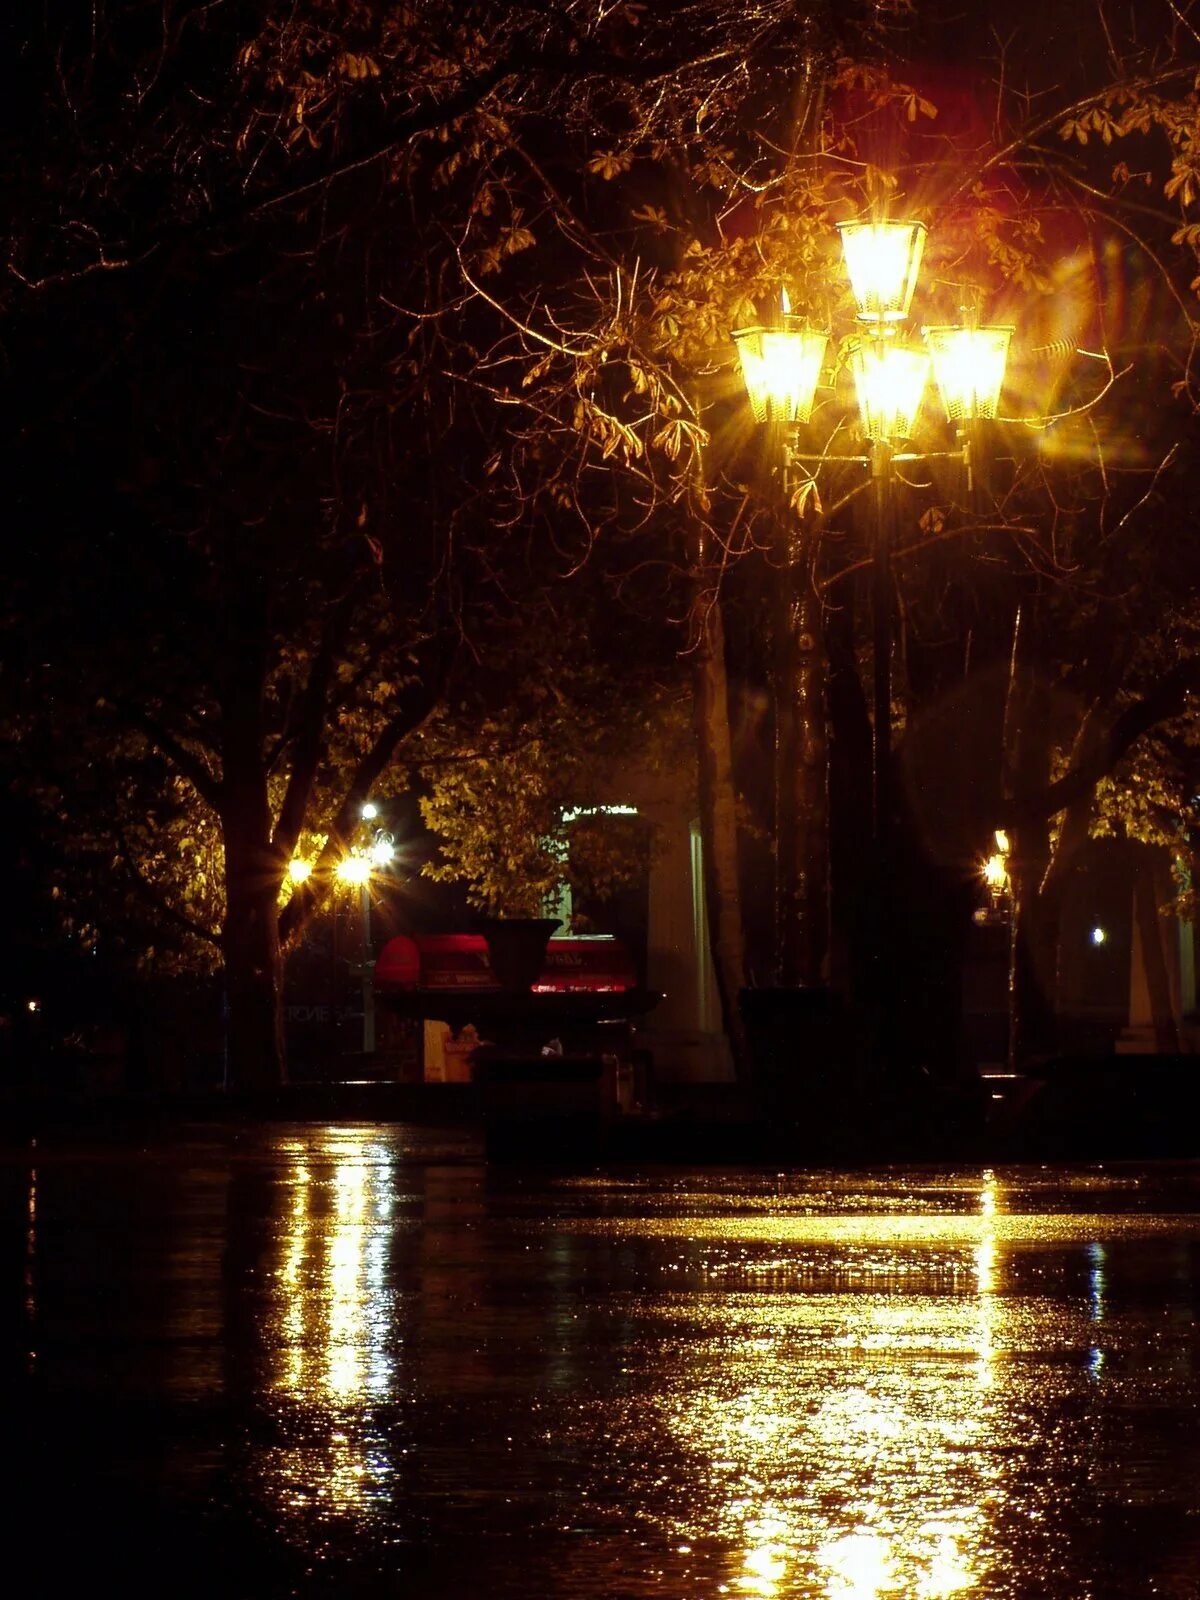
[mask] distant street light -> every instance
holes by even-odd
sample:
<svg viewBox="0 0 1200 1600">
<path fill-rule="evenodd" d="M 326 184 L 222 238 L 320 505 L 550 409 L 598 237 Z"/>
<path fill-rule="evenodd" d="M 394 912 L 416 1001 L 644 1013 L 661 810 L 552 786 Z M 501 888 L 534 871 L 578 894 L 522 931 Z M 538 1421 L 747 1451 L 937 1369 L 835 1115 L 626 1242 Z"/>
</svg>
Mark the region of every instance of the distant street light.
<svg viewBox="0 0 1200 1600">
<path fill-rule="evenodd" d="M 369 857 L 371 862 L 376 869 L 386 868 L 395 857 L 394 843 L 391 836 L 381 830 L 377 836 L 369 851 Z"/>
<path fill-rule="evenodd" d="M 371 921 L 371 883 L 374 876 L 386 870 L 395 858 L 395 842 L 392 834 L 381 828 L 375 828 L 372 841 L 365 851 L 353 852 L 341 858 L 335 869 L 336 876 L 345 884 L 359 889 L 361 940 L 361 960 L 360 973 L 363 1014 L 362 1050 L 364 1055 L 373 1055 L 376 1048 L 376 1028 L 373 977 L 373 945 Z M 374 802 L 365 802 L 359 814 L 369 823 L 379 816 L 379 808 Z"/>
<path fill-rule="evenodd" d="M 372 871 L 371 859 L 365 855 L 349 855 L 340 859 L 335 868 L 337 878 L 348 885 L 366 887 L 369 883 Z"/>
</svg>

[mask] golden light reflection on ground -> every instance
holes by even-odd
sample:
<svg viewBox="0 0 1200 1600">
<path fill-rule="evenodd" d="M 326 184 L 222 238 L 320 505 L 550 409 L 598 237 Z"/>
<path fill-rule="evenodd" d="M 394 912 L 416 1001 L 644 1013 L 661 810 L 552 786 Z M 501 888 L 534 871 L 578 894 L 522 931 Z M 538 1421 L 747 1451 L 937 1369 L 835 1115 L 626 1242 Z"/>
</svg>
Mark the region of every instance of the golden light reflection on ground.
<svg viewBox="0 0 1200 1600">
<path fill-rule="evenodd" d="M 314 1146 L 291 1142 L 282 1151 L 292 1162 L 287 1224 L 263 1337 L 270 1360 L 271 1392 L 294 1407 L 307 1426 L 303 1445 L 278 1448 L 263 1465 L 280 1502 L 293 1510 L 313 1505 L 346 1512 L 379 1493 L 390 1469 L 385 1455 L 363 1420 L 362 1403 L 388 1394 L 394 1379 L 390 1337 L 391 1307 L 387 1278 L 393 1228 L 392 1185 L 393 1147 L 367 1127 L 324 1130 Z"/>
<path fill-rule="evenodd" d="M 37 1297 L 36 1274 L 38 1235 L 38 1168 L 34 1165 L 29 1170 L 26 1207 L 25 1247 L 23 1269 L 23 1301 L 26 1323 L 26 1369 L 32 1372 L 36 1366 L 37 1320 Z"/>
<path fill-rule="evenodd" d="M 210 1595 L 391 1595 L 416 1600 L 475 1593 L 511 1600 L 1196 1600 L 1200 1555 L 1200 1163 L 1096 1169 L 962 1167 L 871 1172 L 629 1169 L 586 1180 L 481 1161 L 477 1145 L 405 1126 L 333 1127 L 296 1123 L 188 1136 L 37 1150 L 20 1149 L 0 1187 L 11 1264 L 8 1368 L 38 1359 L 13 1451 L 41 1506 L 63 1503 L 62 1484 L 87 1484 L 69 1505 L 82 1563 L 113 1571 L 149 1532 L 143 1507 L 161 1505 L 169 1550 L 156 1570 Z"/>
<path fill-rule="evenodd" d="M 991 1240 L 999 1244 L 1043 1244 L 1049 1247 L 1106 1238 L 1132 1239 L 1160 1235 L 1200 1237 L 1200 1219 L 1137 1214 L 1006 1215 L 958 1214 L 879 1215 L 822 1213 L 803 1215 L 727 1215 L 686 1217 L 658 1216 L 580 1219 L 572 1224 L 576 1231 L 645 1237 L 798 1245 L 814 1243 L 879 1246 L 977 1245 Z"/>
<path fill-rule="evenodd" d="M 992 1391 L 997 1364 L 1019 1336 L 1022 1315 L 1004 1295 L 1006 1247 L 1089 1236 L 1088 1218 L 1009 1215 L 1002 1182 L 984 1172 L 970 1211 L 932 1215 L 711 1216 L 703 1219 L 637 1219 L 637 1226 L 670 1239 L 698 1220 L 693 1236 L 717 1278 L 741 1277 L 710 1296 L 688 1296 L 690 1317 L 712 1312 L 711 1346 L 695 1346 L 663 1420 L 704 1486 L 670 1531 L 694 1544 L 715 1537 L 743 1550 L 722 1589 L 731 1594 L 828 1600 L 944 1600 L 980 1591 L 987 1578 L 989 1529 L 1006 1500 L 1005 1461 Z M 746 1246 L 770 1243 L 770 1294 L 761 1291 Z M 653 1321 L 678 1315 L 681 1297 L 668 1296 L 642 1308 Z M 1155 1219 L 1108 1217 L 1104 1228 L 1144 1227 Z M 805 1292 L 805 1272 L 825 1292 Z"/>
</svg>

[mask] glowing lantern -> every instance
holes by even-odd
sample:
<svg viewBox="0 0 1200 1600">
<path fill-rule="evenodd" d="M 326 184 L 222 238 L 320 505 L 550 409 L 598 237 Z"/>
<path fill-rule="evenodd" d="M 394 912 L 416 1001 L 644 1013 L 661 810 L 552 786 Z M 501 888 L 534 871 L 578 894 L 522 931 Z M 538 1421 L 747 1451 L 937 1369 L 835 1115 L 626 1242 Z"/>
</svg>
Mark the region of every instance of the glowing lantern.
<svg viewBox="0 0 1200 1600">
<path fill-rule="evenodd" d="M 864 432 L 871 441 L 890 442 L 912 436 L 928 376 L 929 358 L 926 352 L 911 347 L 873 341 L 861 344 L 852 352 L 850 360 Z"/>
<path fill-rule="evenodd" d="M 983 875 L 986 885 L 994 892 L 1003 892 L 1007 890 L 1009 881 L 1006 860 L 1002 854 L 994 854 L 985 861 L 983 869 Z"/>
<path fill-rule="evenodd" d="M 312 862 L 302 858 L 294 858 L 289 861 L 288 869 L 289 875 L 293 882 L 302 883 L 310 877 L 312 870 Z"/>
<path fill-rule="evenodd" d="M 369 851 L 369 859 L 375 867 L 382 869 L 389 865 L 395 857 L 395 851 L 393 841 L 384 834 L 374 842 Z"/>
<path fill-rule="evenodd" d="M 371 862 L 367 856 L 346 856 L 339 861 L 336 868 L 336 876 L 344 883 L 361 886 L 369 881 L 371 874 Z"/>
<path fill-rule="evenodd" d="M 924 247 L 926 229 L 923 223 L 912 221 L 852 222 L 838 224 L 844 259 L 861 320 L 881 324 L 898 323 L 907 317 L 914 291 Z"/>
<path fill-rule="evenodd" d="M 949 420 L 956 423 L 982 418 L 992 420 L 996 415 L 1013 328 L 1009 326 L 940 326 L 924 328 L 924 333 L 931 354 L 934 373 Z"/>
<path fill-rule="evenodd" d="M 827 335 L 785 316 L 785 327 L 778 329 L 756 326 L 734 331 L 742 372 L 755 420 L 788 423 L 805 422 L 809 420 L 828 341 Z"/>
</svg>

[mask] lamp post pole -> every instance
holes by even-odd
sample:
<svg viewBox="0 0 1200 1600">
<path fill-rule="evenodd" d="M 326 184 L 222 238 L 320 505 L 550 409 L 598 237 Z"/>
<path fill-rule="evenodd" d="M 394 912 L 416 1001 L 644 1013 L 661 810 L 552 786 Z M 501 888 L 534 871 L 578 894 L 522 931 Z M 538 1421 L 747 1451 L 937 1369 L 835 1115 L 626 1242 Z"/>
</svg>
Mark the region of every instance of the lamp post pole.
<svg viewBox="0 0 1200 1600">
<path fill-rule="evenodd" d="M 781 549 L 781 568 L 774 610 L 774 697 L 775 749 L 774 792 L 776 858 L 775 863 L 775 916 L 776 982 L 783 987 L 792 987 L 803 981 L 798 920 L 803 914 L 797 891 L 798 818 L 796 814 L 794 777 L 798 761 L 797 712 L 793 697 L 796 657 L 797 564 L 799 555 L 796 532 L 789 522 L 790 478 L 788 449 L 781 424 L 771 425 L 773 453 L 783 458 L 777 498 L 777 526 Z"/>
<path fill-rule="evenodd" d="M 873 731 L 872 816 L 874 844 L 882 866 L 886 861 L 891 809 L 891 656 L 893 639 L 891 557 L 895 519 L 895 490 L 892 445 L 882 438 L 872 443 L 870 462 L 871 467 L 875 542 L 872 571 L 873 681 Z"/>
<path fill-rule="evenodd" d="M 896 520 L 897 448 L 912 439 L 931 364 L 950 422 L 959 426 L 959 450 L 944 453 L 965 463 L 972 494 L 977 489 L 977 420 L 995 417 L 1012 328 L 979 326 L 973 317 L 966 325 L 925 327 L 923 349 L 896 337 L 908 317 L 924 247 L 926 227 L 918 221 L 840 222 L 838 229 L 862 334 L 847 349 L 868 456 L 852 458 L 869 466 L 873 515 L 872 635 L 873 639 L 871 829 L 877 889 L 871 921 L 870 969 L 873 975 L 874 1048 L 883 1056 L 892 996 L 890 906 L 893 902 L 893 782 L 891 746 L 892 556 Z M 829 337 L 792 311 L 784 291 L 781 321 L 735 330 L 734 337 L 752 410 L 758 422 L 799 428 L 809 422 Z M 776 802 L 780 875 L 776 898 L 780 985 L 795 986 L 806 963 L 801 954 L 807 907 L 800 903 L 811 890 L 814 863 L 806 857 L 803 872 L 797 872 L 797 823 L 789 815 L 781 769 L 795 765 L 795 709 L 788 700 L 778 731 Z M 777 672 L 791 672 L 797 657 L 798 588 L 797 533 L 787 537 L 782 600 L 776 654 Z M 784 484 L 791 464 L 807 463 L 814 474 L 836 456 L 802 454 L 785 449 Z"/>
<path fill-rule="evenodd" d="M 360 946 L 360 964 L 359 969 L 363 1014 L 362 1047 L 364 1056 L 374 1055 L 376 1047 L 376 1015 L 373 976 L 373 948 L 371 918 L 371 889 L 373 876 L 384 871 L 392 861 L 395 853 L 393 835 L 382 828 L 374 827 L 372 845 L 365 853 L 356 850 L 343 858 L 336 869 L 339 879 L 359 890 Z M 361 816 L 364 821 L 372 823 L 378 815 L 378 806 L 368 801 L 362 807 Z"/>
<path fill-rule="evenodd" d="M 361 985 L 363 1013 L 362 1049 L 365 1056 L 373 1055 L 376 1048 L 375 1003 L 373 973 L 373 952 L 371 922 L 370 880 L 364 880 L 360 886 L 360 903 L 362 958 Z"/>
</svg>

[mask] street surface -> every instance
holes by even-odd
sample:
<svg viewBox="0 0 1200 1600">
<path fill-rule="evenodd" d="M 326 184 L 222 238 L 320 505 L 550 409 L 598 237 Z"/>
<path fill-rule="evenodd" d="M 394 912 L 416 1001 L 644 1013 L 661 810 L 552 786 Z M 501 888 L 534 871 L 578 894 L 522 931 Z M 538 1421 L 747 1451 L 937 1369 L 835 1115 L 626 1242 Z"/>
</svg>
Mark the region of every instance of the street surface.
<svg viewBox="0 0 1200 1600">
<path fill-rule="evenodd" d="M 1197 1600 L 1200 1590 L 1200 1166 L 784 1173 L 722 1169 L 568 1175 L 485 1167 L 467 1136 L 398 1127 L 297 1125 L 99 1138 L 65 1133 L 0 1153 L 0 1336 L 12 1528 L 7 1543 L 29 1572 L 4 1588 L 16 1598 L 87 1593 L 245 1600 L 339 1595 L 614 1600 L 627 1596 L 1029 1600 Z"/>
</svg>

